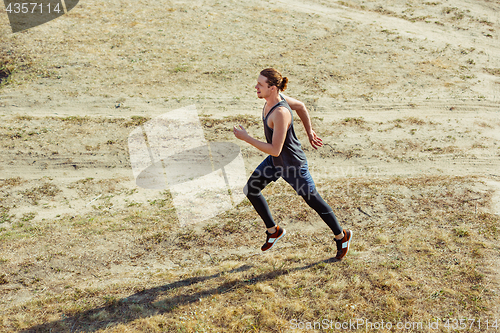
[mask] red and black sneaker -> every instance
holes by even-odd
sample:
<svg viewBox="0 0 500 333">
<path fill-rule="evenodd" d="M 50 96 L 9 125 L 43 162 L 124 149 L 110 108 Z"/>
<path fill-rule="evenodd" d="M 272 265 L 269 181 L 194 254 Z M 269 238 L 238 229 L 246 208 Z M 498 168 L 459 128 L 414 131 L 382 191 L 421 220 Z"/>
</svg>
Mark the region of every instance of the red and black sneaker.
<svg viewBox="0 0 500 333">
<path fill-rule="evenodd" d="M 349 251 L 350 243 L 352 236 L 352 231 L 350 230 L 343 230 L 344 236 L 343 238 L 339 240 L 335 240 L 337 247 L 337 254 L 335 258 L 338 260 L 340 260 L 347 255 L 348 251 Z"/>
<path fill-rule="evenodd" d="M 266 242 L 261 248 L 262 251 L 266 251 L 271 249 L 276 243 L 279 239 L 283 237 L 286 233 L 285 229 L 282 228 L 278 226 L 276 228 L 276 232 L 272 234 L 270 234 L 267 230 L 266 233 L 267 237 Z"/>
</svg>

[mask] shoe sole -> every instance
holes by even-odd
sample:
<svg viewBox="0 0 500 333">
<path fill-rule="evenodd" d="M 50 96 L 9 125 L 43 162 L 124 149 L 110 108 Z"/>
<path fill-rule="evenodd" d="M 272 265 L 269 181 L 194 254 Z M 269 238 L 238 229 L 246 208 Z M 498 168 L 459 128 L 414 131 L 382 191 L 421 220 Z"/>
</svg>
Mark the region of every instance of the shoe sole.
<svg viewBox="0 0 500 333">
<path fill-rule="evenodd" d="M 281 229 L 283 230 L 283 233 L 277 238 L 276 239 L 273 243 L 271 247 L 266 250 L 262 251 L 265 252 L 271 250 L 278 241 L 279 240 L 286 234 L 286 230 L 285 229 Z"/>
</svg>

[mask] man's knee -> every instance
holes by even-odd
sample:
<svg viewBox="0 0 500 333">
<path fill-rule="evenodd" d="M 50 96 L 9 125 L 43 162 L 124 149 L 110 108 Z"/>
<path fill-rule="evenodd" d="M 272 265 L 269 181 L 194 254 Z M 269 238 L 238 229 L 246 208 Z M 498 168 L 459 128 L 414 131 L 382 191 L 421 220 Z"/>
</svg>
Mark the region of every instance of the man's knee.
<svg viewBox="0 0 500 333">
<path fill-rule="evenodd" d="M 243 191 L 244 195 L 245 193 L 245 196 L 248 196 L 249 194 L 248 183 L 244 186 Z"/>
<path fill-rule="evenodd" d="M 257 185 L 255 181 L 248 181 L 246 185 L 245 185 L 243 189 L 243 193 L 248 197 L 249 196 L 255 196 L 259 195 L 261 190 L 260 189 Z"/>
<path fill-rule="evenodd" d="M 306 203 L 318 213 L 321 214 L 326 214 L 332 212 L 332 210 L 330 206 L 326 203 L 316 189 L 313 189 L 313 191 L 302 196 Z"/>
<path fill-rule="evenodd" d="M 307 201 L 316 196 L 319 195 L 314 184 L 309 184 L 303 183 L 301 184 L 297 181 L 295 188 L 296 191 L 298 195 L 302 197 Z"/>
</svg>

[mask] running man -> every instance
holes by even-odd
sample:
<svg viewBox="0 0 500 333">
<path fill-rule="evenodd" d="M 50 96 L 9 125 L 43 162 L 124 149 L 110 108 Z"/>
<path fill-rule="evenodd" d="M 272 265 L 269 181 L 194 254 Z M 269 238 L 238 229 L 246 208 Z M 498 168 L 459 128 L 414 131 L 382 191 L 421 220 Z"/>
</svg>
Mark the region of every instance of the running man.
<svg viewBox="0 0 500 333">
<path fill-rule="evenodd" d="M 271 214 L 266 200 L 260 192 L 271 182 L 277 180 L 281 177 L 284 178 L 305 201 L 309 206 L 315 210 L 334 233 L 337 249 L 336 259 L 340 260 L 348 253 L 352 235 L 351 231 L 342 229 L 332 209 L 322 198 L 315 188 L 315 184 L 309 172 L 306 156 L 294 131 L 292 110 L 296 111 L 304 126 L 311 145 L 316 149 L 323 145 L 322 141 L 313 130 L 307 109 L 303 103 L 297 100 L 281 94 L 287 87 L 288 78 L 284 77 L 275 68 L 268 68 L 261 71 L 255 87 L 258 98 L 266 100 L 262 115 L 266 142 L 260 141 L 250 136 L 241 125 L 233 127 L 234 136 L 248 143 L 265 153 L 269 155 L 253 172 L 244 188 L 244 192 L 266 225 L 267 242 L 261 247 L 262 251 L 270 250 L 283 235 L 287 232 L 275 223 Z"/>
</svg>

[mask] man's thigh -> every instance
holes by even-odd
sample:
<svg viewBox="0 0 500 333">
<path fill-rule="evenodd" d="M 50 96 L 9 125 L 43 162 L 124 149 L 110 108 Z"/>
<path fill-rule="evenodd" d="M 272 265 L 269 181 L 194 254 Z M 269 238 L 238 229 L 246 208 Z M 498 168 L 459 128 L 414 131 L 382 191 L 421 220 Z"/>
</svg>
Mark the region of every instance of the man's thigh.
<svg viewBox="0 0 500 333">
<path fill-rule="evenodd" d="M 315 184 L 309 171 L 307 163 L 300 168 L 291 168 L 285 169 L 282 176 L 288 184 L 289 183 L 292 187 L 297 193 L 297 194 L 301 196 L 305 196 L 309 194 L 314 192 L 315 188 Z"/>
<path fill-rule="evenodd" d="M 246 194 L 250 193 L 255 193 L 259 192 L 264 188 L 271 182 L 278 180 L 280 177 L 280 173 L 278 169 L 274 167 L 272 161 L 271 156 L 268 156 L 254 171 L 247 182 L 244 190 Z"/>
</svg>

